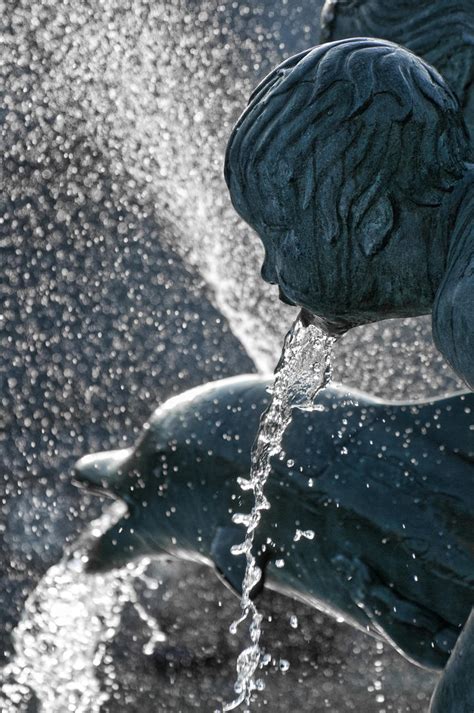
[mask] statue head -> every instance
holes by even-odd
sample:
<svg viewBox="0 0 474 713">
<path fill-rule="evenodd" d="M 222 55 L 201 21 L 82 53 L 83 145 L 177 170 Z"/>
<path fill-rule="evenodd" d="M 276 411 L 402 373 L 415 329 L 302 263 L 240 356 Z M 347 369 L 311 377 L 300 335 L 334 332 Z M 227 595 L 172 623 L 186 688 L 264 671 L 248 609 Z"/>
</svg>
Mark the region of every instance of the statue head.
<svg viewBox="0 0 474 713">
<path fill-rule="evenodd" d="M 437 71 L 405 49 L 386 41 L 356 38 L 318 46 L 282 62 L 256 89 L 231 135 L 226 154 L 225 175 L 235 209 L 258 233 L 266 249 L 262 275 L 268 282 L 278 283 L 285 299 L 306 308 L 332 324 L 344 328 L 387 317 L 429 313 L 444 270 L 448 240 L 447 231 L 441 230 L 439 216 L 444 201 L 464 173 L 469 141 L 457 100 Z"/>
</svg>

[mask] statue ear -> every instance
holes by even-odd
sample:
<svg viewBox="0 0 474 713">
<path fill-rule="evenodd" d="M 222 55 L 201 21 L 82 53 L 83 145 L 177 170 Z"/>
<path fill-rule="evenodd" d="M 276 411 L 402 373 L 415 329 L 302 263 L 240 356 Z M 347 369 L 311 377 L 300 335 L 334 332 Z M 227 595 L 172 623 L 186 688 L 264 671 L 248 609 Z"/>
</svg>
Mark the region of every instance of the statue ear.
<svg viewBox="0 0 474 713">
<path fill-rule="evenodd" d="M 371 258 L 383 248 L 387 242 L 394 223 L 393 209 L 390 201 L 386 196 L 382 196 L 372 203 L 365 212 L 356 229 L 356 235 L 359 246 L 366 257 Z"/>
</svg>

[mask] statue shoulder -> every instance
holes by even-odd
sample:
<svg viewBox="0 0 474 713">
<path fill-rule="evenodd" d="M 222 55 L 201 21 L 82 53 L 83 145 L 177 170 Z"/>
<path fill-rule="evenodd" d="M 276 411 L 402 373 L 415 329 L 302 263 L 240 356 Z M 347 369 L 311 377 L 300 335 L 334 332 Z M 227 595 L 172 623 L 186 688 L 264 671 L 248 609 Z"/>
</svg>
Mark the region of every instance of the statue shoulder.
<svg viewBox="0 0 474 713">
<path fill-rule="evenodd" d="M 470 388 L 474 390 L 474 170 L 465 182 L 458 200 L 452 226 L 446 272 L 436 297 L 433 309 L 433 333 L 435 344 L 456 372 Z"/>
</svg>

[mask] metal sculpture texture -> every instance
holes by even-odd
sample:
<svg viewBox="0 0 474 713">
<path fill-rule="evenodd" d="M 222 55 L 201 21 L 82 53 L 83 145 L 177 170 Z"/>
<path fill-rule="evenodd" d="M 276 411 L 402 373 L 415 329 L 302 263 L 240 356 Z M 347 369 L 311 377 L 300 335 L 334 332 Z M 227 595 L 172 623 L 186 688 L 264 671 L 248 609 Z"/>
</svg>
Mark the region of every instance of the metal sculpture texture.
<svg viewBox="0 0 474 713">
<path fill-rule="evenodd" d="M 371 37 L 389 40 L 406 47 L 437 69 L 457 95 L 472 137 L 474 137 L 474 4 L 471 0 L 418 0 L 414 2 L 410 0 L 326 0 L 321 15 L 321 41 L 326 42 L 354 37 Z"/>
<path fill-rule="evenodd" d="M 260 584 L 305 601 L 391 643 L 408 658 L 426 667 L 443 668 L 474 603 L 474 437 L 470 429 L 474 395 L 470 393 L 419 405 L 389 405 L 364 395 L 330 387 L 317 397 L 324 411 L 296 412 L 282 444 L 288 460 L 274 459 L 265 495 L 272 504 L 257 532 L 256 549 L 264 576 Z M 205 385 L 166 402 L 153 413 L 135 447 L 86 456 L 76 466 L 76 481 L 81 485 L 125 501 L 129 512 L 97 541 L 87 565 L 92 572 L 120 566 L 142 555 L 173 556 L 210 564 L 235 591 L 240 593 L 246 561 L 229 553 L 232 545 L 242 542 L 243 529 L 230 521 L 232 512 L 245 512 L 247 495 L 238 488 L 237 477 L 249 474 L 250 453 L 261 413 L 268 403 L 267 378 L 243 376 Z"/>
<path fill-rule="evenodd" d="M 266 281 L 279 284 L 282 299 L 302 306 L 322 319 L 330 330 L 343 331 L 357 325 L 390 317 L 405 317 L 432 313 L 434 338 L 439 349 L 467 384 L 474 387 L 474 259 L 473 254 L 474 169 L 469 138 L 457 97 L 437 71 L 413 53 L 387 41 L 357 38 L 321 45 L 284 61 L 259 84 L 231 135 L 226 154 L 225 175 L 235 209 L 259 234 L 267 253 L 261 273 Z"/>
<path fill-rule="evenodd" d="M 279 286 L 281 300 L 302 307 L 334 334 L 379 319 L 431 314 L 435 343 L 461 378 L 474 389 L 474 155 L 470 134 L 474 136 L 474 3 L 470 0 L 421 0 L 415 5 L 407 0 L 327 0 L 322 13 L 322 37 L 331 41 L 284 61 L 259 84 L 232 132 L 226 152 L 225 175 L 235 209 L 259 235 L 265 247 L 262 278 Z M 461 394 L 425 404 L 388 404 L 332 387 L 319 394 L 322 412 L 297 412 L 283 440 L 287 461 L 274 460 L 266 494 L 271 505 L 256 536 L 257 561 L 264 574 L 253 596 L 265 585 L 327 611 L 390 643 L 416 664 L 445 670 L 432 699 L 431 713 L 473 713 L 474 695 L 469 668 L 474 650 L 474 439 L 472 428 L 474 394 Z M 165 403 L 153 414 L 134 448 L 86 456 L 75 466 L 78 484 L 125 501 L 129 512 L 96 542 L 88 561 L 90 571 L 114 568 L 142 555 L 173 556 L 209 564 L 236 593 L 241 591 L 245 562 L 229 552 L 242 538 L 242 528 L 231 524 L 231 512 L 248 511 L 247 495 L 238 489 L 237 477 L 250 471 L 250 451 L 266 403 L 268 381 L 259 377 L 238 377 L 195 389 Z"/>
<path fill-rule="evenodd" d="M 279 286 L 281 300 L 302 306 L 322 321 L 328 331 L 342 332 L 354 326 L 391 317 L 406 317 L 431 313 L 435 344 L 471 390 L 474 386 L 474 176 L 472 137 L 474 132 L 474 3 L 470 0 L 422 0 L 417 4 L 402 0 L 327 0 L 321 14 L 322 40 L 330 43 L 308 50 L 282 63 L 257 87 L 231 135 L 226 154 L 225 175 L 235 209 L 259 234 L 265 248 L 262 278 Z M 474 644 L 474 623 L 472 614 L 451 656 L 432 702 L 432 713 L 473 713 L 474 689 L 469 676 Z M 361 569 L 343 558 L 350 581 L 358 583 Z M 378 490 L 377 507 L 386 507 L 391 497 Z M 460 530 L 472 527 L 473 503 L 467 507 L 468 518 Z M 473 440 L 472 432 L 465 432 L 464 447 Z M 389 597 L 384 606 L 400 611 Z M 355 485 L 346 480 L 346 497 Z M 398 643 L 386 623 L 381 626 Z M 385 441 L 373 438 L 374 449 Z M 434 473 L 438 466 L 436 457 L 431 462 Z M 383 606 L 373 605 L 373 611 L 383 611 Z M 364 584 L 354 585 L 361 594 Z M 468 577 L 472 583 L 472 565 Z"/>
</svg>

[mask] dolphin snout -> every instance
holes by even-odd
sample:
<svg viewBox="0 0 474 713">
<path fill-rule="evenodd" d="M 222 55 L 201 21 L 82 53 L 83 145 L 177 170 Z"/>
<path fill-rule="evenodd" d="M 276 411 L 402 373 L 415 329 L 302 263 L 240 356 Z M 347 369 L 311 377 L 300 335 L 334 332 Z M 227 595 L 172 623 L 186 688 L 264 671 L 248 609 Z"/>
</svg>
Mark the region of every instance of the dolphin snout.
<svg viewBox="0 0 474 713">
<path fill-rule="evenodd" d="M 124 471 L 124 466 L 132 451 L 132 448 L 128 448 L 87 455 L 78 460 L 74 466 L 73 471 L 73 480 L 74 484 L 80 487 L 102 495 L 108 495 L 114 498 L 117 492 L 117 480 Z"/>
</svg>

